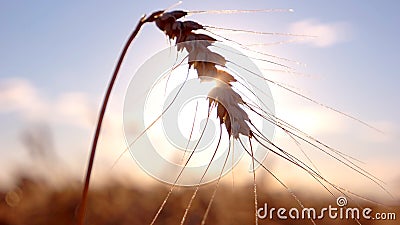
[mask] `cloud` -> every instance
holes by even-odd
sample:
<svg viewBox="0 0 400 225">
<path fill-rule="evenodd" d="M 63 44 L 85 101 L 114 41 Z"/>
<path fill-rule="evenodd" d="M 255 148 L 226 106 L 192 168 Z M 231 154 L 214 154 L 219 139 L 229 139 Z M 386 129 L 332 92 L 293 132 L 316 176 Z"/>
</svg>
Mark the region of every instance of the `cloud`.
<svg viewBox="0 0 400 225">
<path fill-rule="evenodd" d="M 54 99 L 49 99 L 41 95 L 40 90 L 28 81 L 24 79 L 12 78 L 14 79 L 4 79 L 0 80 L 0 113 L 11 113 L 18 116 L 25 121 L 30 121 L 43 120 L 52 123 L 67 125 L 71 125 L 83 127 L 91 127 L 94 121 L 95 116 L 95 112 L 89 99 L 85 94 L 76 92 L 64 93 L 58 96 Z"/>
<path fill-rule="evenodd" d="M 312 45 L 316 47 L 328 47 L 338 43 L 347 41 L 351 39 L 351 33 L 350 24 L 342 22 L 330 23 L 322 23 L 314 19 L 308 19 L 306 20 L 299 21 L 291 24 L 289 29 L 291 33 L 298 34 L 303 34 L 310 35 L 315 37 L 301 39 L 300 42 L 305 43 Z"/>
<path fill-rule="evenodd" d="M 41 100 L 39 95 L 37 91 L 28 81 L 21 79 L 9 79 L 5 80 L 0 80 L 0 112 L 11 113 L 9 112 L 18 113 L 28 117 L 37 116 L 41 114 L 45 108 L 44 104 Z"/>
<path fill-rule="evenodd" d="M 61 95 L 54 104 L 54 109 L 53 113 L 59 117 L 59 119 L 66 120 L 69 124 L 73 124 L 79 126 L 87 126 L 90 128 L 94 123 L 97 116 L 94 108 L 93 104 L 85 94 L 81 93 L 71 92 L 73 93 L 66 93 Z"/>
<path fill-rule="evenodd" d="M 54 129 L 53 132 L 62 137 L 59 141 L 63 142 L 61 145 L 65 144 L 65 147 L 78 143 L 63 143 L 80 136 L 85 135 L 89 136 L 88 143 L 91 141 L 91 135 L 94 130 L 98 115 L 98 104 L 97 99 L 90 98 L 88 94 L 80 92 L 64 92 L 56 95 L 52 95 L 41 90 L 26 79 L 20 78 L 10 78 L 8 79 L 0 79 L 0 122 L 5 121 L 11 118 L 16 122 L 29 126 L 38 122 L 43 122 L 50 125 Z M 125 148 L 125 142 L 122 130 L 123 124 L 122 118 L 123 104 L 117 101 L 111 101 L 104 119 L 102 129 L 102 134 L 107 137 L 102 142 L 100 148 L 104 148 L 109 152 L 115 149 L 120 150 Z M 3 127 L 2 132 L 7 132 L 7 129 Z M 114 155 L 121 152 L 117 150 Z M 81 145 L 88 145 L 86 142 Z M 13 140 L 6 140 L 9 142 Z"/>
<path fill-rule="evenodd" d="M 91 141 L 98 115 L 98 104 L 97 99 L 90 98 L 88 94 L 80 92 L 64 92 L 56 95 L 45 92 L 26 79 L 20 78 L 10 78 L 6 79 L 0 79 L 0 123 L 11 119 L 13 123 L 20 124 L 17 129 L 25 129 L 37 123 L 44 123 L 50 126 L 54 138 L 56 151 L 59 158 L 62 159 L 63 165 L 58 166 L 66 166 L 69 173 L 73 176 L 77 176 L 81 177 L 87 154 Z M 98 151 L 96 158 L 96 165 L 102 165 L 97 168 L 97 173 L 101 173 L 105 175 L 109 174 L 111 166 L 122 152 L 126 149 L 126 145 L 123 133 L 122 106 L 120 102 L 111 101 L 102 127 L 102 134 L 98 146 Z M 0 163 L 3 167 L 4 173 L 0 173 L 1 180 L 12 180 L 12 171 L 16 165 L 29 165 L 35 168 L 36 173 L 41 173 L 47 176 L 48 167 L 41 171 L 39 165 L 26 155 L 23 147 L 18 141 L 18 133 L 10 132 L 8 127 L 3 126 L 0 133 L 12 138 L 7 138 L 1 141 L 1 145 L 5 147 L 0 150 Z M 118 171 L 125 171 L 121 174 L 126 174 L 126 171 L 132 171 L 132 160 L 129 154 L 125 154 L 124 160 L 118 161 Z M 13 151 L 5 151 L 8 149 L 13 149 Z"/>
</svg>

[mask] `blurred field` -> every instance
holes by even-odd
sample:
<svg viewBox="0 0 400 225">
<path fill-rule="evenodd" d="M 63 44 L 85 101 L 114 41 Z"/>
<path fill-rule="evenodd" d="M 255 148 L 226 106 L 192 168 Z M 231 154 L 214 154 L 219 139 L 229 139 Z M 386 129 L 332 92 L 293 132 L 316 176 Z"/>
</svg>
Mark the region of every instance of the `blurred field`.
<svg viewBox="0 0 400 225">
<path fill-rule="evenodd" d="M 28 177 L 21 177 L 14 189 L 0 192 L 0 225 L 65 225 L 75 224 L 75 213 L 79 202 L 81 187 L 79 182 L 71 182 L 69 186 L 55 187 L 43 181 L 35 180 Z M 134 184 L 128 187 L 117 182 L 109 182 L 109 186 L 95 187 L 91 190 L 89 197 L 88 214 L 86 224 L 110 225 L 115 224 L 125 225 L 130 224 L 149 224 L 168 191 L 169 187 L 161 184 L 145 188 L 135 188 Z M 254 206 L 252 184 L 236 187 L 221 184 L 206 224 L 254 224 Z M 174 192 L 155 224 L 179 224 L 181 218 L 193 192 L 194 188 L 179 188 Z M 301 209 L 293 198 L 286 191 L 270 193 L 267 188 L 259 186 L 259 207 L 267 203 L 269 207 L 284 207 L 288 209 L 294 207 Z M 186 224 L 200 224 L 202 218 L 215 185 L 210 183 L 200 189 L 187 218 Z M 336 199 L 327 197 L 322 198 L 303 191 L 297 194 L 306 207 L 312 207 L 318 210 L 329 205 L 336 207 Z M 400 216 L 400 203 L 395 207 L 384 207 L 369 203 L 359 203 L 364 207 L 370 207 L 375 212 L 396 212 L 396 216 Z M 313 224 L 308 220 L 280 220 L 275 216 L 273 220 L 268 219 L 260 220 L 260 224 Z M 316 224 L 357 224 L 355 220 L 325 219 L 315 220 Z M 361 224 L 399 224 L 399 217 L 394 221 L 384 221 L 360 219 Z M 350 201 L 349 206 L 357 207 Z"/>
</svg>

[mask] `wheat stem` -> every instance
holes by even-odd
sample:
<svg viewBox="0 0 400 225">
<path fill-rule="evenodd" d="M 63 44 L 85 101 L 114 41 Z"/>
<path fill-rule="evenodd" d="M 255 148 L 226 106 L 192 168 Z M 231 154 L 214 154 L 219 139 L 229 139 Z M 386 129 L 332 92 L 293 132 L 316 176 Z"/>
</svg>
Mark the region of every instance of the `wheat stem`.
<svg viewBox="0 0 400 225">
<path fill-rule="evenodd" d="M 136 36 L 143 25 L 147 22 L 154 20 L 154 18 L 162 12 L 153 13 L 153 14 L 146 18 L 146 15 L 142 16 L 138 23 L 136 27 L 129 37 L 120 55 L 112 76 L 109 82 L 108 87 L 103 100 L 97 123 L 95 133 L 93 139 L 88 165 L 86 173 L 84 186 L 82 191 L 81 202 L 78 210 L 77 221 L 77 225 L 83 225 L 84 223 L 87 206 L 87 200 L 90 181 L 94 160 L 95 155 L 98 141 L 105 113 L 110 96 L 119 71 L 128 49 L 130 45 Z"/>
</svg>

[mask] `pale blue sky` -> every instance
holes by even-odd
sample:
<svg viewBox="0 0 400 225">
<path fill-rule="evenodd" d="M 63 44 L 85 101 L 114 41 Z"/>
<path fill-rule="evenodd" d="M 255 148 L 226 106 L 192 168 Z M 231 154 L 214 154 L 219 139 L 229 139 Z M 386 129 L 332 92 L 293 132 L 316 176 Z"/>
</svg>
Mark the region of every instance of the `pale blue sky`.
<svg viewBox="0 0 400 225">
<path fill-rule="evenodd" d="M 6 101 L 4 95 L 0 100 L 0 136 L 0 161 L 18 162 L 18 157 L 25 157 L 20 142 L 20 132 L 35 121 L 36 116 L 23 115 L 32 111 L 41 114 L 40 121 L 47 123 L 55 133 L 56 144 L 63 157 L 71 158 L 81 165 L 76 171 L 82 170 L 92 134 L 93 118 L 81 127 L 76 120 L 74 112 L 68 112 L 64 116 L 63 104 L 74 102 L 77 95 L 95 114 L 119 53 L 127 37 L 142 15 L 172 5 L 176 1 L 153 2 L 149 3 L 134 1 L 0 1 L 0 87 L 13 85 L 10 80 L 16 79 L 31 88 L 36 96 L 32 101 L 40 99 L 54 111 L 47 112 L 37 111 L 28 95 L 24 107 L 9 106 L 11 100 Z M 314 98 L 354 115 L 387 131 L 390 140 L 380 144 L 372 144 L 368 142 L 363 144 L 372 146 L 370 150 L 363 153 L 372 157 L 384 154 L 383 160 L 396 160 L 400 157 L 398 145 L 395 140 L 399 136 L 400 110 L 398 97 L 400 48 L 398 42 L 400 31 L 397 27 L 400 21 L 399 9 L 400 5 L 399 1 L 326 1 L 309 0 L 305 1 L 185 1 L 177 8 L 188 9 L 244 9 L 289 8 L 294 9 L 294 13 L 269 13 L 218 15 L 199 15 L 187 17 L 203 24 L 273 32 L 290 32 L 290 27 L 297 22 L 312 21 L 316 24 L 346 26 L 346 38 L 324 47 L 320 47 L 307 43 L 298 43 L 272 47 L 271 51 L 282 56 L 299 60 L 307 64 L 307 68 L 302 68 L 302 72 L 315 74 L 317 78 L 297 78 L 291 83 L 303 89 Z M 131 48 L 115 90 L 114 98 L 115 116 L 122 116 L 118 110 L 129 80 L 136 70 L 149 56 L 169 45 L 165 37 L 152 23 L 144 27 Z M 63 116 L 72 117 L 75 122 L 59 124 L 58 120 L 63 120 Z M 355 123 L 338 116 L 353 126 L 360 126 Z M 79 148 L 66 153 L 64 148 L 74 148 Z M 76 97 L 68 100 L 71 93 Z M 66 147 L 64 142 L 74 144 Z M 337 140 L 334 136 L 326 139 Z M 356 140 L 363 138 L 356 136 Z"/>
</svg>

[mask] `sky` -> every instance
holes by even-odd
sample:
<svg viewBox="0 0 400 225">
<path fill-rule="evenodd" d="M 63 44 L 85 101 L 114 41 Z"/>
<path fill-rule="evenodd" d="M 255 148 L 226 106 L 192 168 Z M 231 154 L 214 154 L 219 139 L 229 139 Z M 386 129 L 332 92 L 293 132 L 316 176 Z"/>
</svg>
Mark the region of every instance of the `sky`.
<svg viewBox="0 0 400 225">
<path fill-rule="evenodd" d="M 397 66 L 400 52 L 398 41 L 400 30 L 396 28 L 400 20 L 398 12 L 399 1 L 328 1 L 250 1 L 243 2 L 221 1 L 185 1 L 176 8 L 189 10 L 242 9 L 293 9 L 294 12 L 276 13 L 210 14 L 193 15 L 188 18 L 206 25 L 258 31 L 306 34 L 319 37 L 306 39 L 260 35 L 238 35 L 226 32 L 221 34 L 242 43 L 270 43 L 289 39 L 289 43 L 261 46 L 257 50 L 302 62 L 302 65 L 294 65 L 302 75 L 271 73 L 271 77 L 289 85 L 318 101 L 352 115 L 382 130 L 382 134 L 343 116 L 303 100 L 276 88 L 272 88 L 278 115 L 302 129 L 358 158 L 366 163 L 365 167 L 382 177 L 392 189 L 399 189 L 400 177 L 399 171 L 400 147 L 397 141 L 400 136 L 400 108 L 397 97 L 400 78 Z M 141 16 L 172 5 L 175 1 L 140 3 L 136 1 L 21 1 L 0 1 L 0 147 L 1 183 L 10 183 L 21 167 L 37 175 L 48 173 L 50 177 L 57 173 L 80 179 L 83 175 L 100 103 L 115 63 L 124 43 Z M 107 113 L 95 165 L 94 181 L 103 174 L 122 174 L 135 177 L 139 172 L 129 154 L 125 154 L 114 169 L 109 169 L 125 148 L 122 120 L 123 101 L 130 80 L 137 69 L 150 57 L 160 50 L 170 46 L 165 36 L 154 24 L 145 24 L 130 49 L 116 84 Z M 46 144 L 50 155 L 45 162 L 34 154 L 35 150 L 28 138 L 32 136 Z M 293 170 L 284 165 L 275 164 L 277 160 L 271 159 L 271 166 L 289 180 Z M 327 164 L 326 173 L 335 176 L 335 164 Z M 278 132 L 276 140 L 290 147 Z M 363 184 L 352 184 L 357 188 L 362 189 Z M 350 179 L 345 178 L 338 182 L 346 182 Z M 150 182 L 151 178 L 144 178 Z"/>
</svg>

